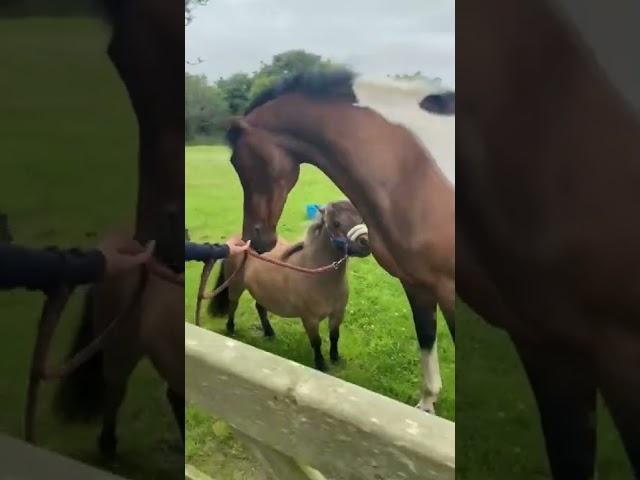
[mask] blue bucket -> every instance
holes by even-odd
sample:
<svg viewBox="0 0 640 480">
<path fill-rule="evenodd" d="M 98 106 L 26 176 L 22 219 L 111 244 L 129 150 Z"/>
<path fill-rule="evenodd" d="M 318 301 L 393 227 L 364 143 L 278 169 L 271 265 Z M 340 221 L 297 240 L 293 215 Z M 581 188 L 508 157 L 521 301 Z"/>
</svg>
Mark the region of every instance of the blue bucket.
<svg viewBox="0 0 640 480">
<path fill-rule="evenodd" d="M 315 204 L 307 204 L 306 207 L 306 211 L 307 219 L 312 220 L 316 217 L 317 213 L 318 213 L 319 205 Z"/>
</svg>

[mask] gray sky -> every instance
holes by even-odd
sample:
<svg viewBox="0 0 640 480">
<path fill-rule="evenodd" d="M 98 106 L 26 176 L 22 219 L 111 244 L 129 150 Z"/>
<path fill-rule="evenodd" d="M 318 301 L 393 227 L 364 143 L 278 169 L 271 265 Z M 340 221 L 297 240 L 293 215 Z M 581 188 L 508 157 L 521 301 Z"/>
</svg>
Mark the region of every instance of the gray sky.
<svg viewBox="0 0 640 480">
<path fill-rule="evenodd" d="M 258 69 L 261 61 L 269 62 L 272 56 L 283 51 L 300 48 L 350 65 L 358 72 L 371 75 L 413 73 L 418 70 L 431 77 L 441 77 L 447 86 L 455 87 L 455 0 L 210 0 L 210 5 L 196 8 L 194 21 L 186 28 L 186 58 L 191 61 L 201 56 L 205 63 L 195 66 L 187 66 L 187 70 L 194 73 L 204 73 L 212 80 L 240 71 L 250 73 Z"/>
</svg>

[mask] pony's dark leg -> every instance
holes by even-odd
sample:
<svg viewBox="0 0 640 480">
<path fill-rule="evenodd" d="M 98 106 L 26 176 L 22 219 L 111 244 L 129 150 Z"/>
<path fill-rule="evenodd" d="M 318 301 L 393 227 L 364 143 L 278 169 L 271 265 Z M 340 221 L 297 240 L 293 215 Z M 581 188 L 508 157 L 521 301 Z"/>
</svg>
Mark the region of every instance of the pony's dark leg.
<svg viewBox="0 0 640 480">
<path fill-rule="evenodd" d="M 183 396 L 176 392 L 170 387 L 167 387 L 167 398 L 169 402 L 173 412 L 175 418 L 178 424 L 183 442 L 185 441 L 185 400 Z"/>
<path fill-rule="evenodd" d="M 114 459 L 117 445 L 117 439 L 116 432 L 118 412 L 126 394 L 128 380 L 133 370 L 142 356 L 140 351 L 136 352 L 131 351 L 122 355 L 118 355 L 117 348 L 112 348 L 111 351 L 105 352 L 105 404 L 102 430 L 98 440 L 98 445 L 101 453 L 108 459 Z"/>
<path fill-rule="evenodd" d="M 437 349 L 437 336 L 436 303 L 435 298 L 426 291 L 403 284 L 404 290 L 411 308 L 419 346 L 421 351 L 421 358 L 423 381 L 421 399 L 417 407 L 429 413 L 435 413 L 435 405 L 442 387 Z"/>
<path fill-rule="evenodd" d="M 339 361 L 340 357 L 338 348 L 338 344 L 340 336 L 340 326 L 343 320 L 344 316 L 344 309 L 340 311 L 332 313 L 329 318 L 330 347 L 330 357 L 331 361 L 335 363 Z"/>
<path fill-rule="evenodd" d="M 321 351 L 322 340 L 319 334 L 319 319 L 313 319 L 305 318 L 302 320 L 314 354 L 314 362 L 317 369 L 321 371 L 326 371 L 326 366 L 324 358 Z"/>
<path fill-rule="evenodd" d="M 272 338 L 275 336 L 275 333 L 270 322 L 268 318 L 268 313 L 265 307 L 256 302 L 255 307 L 258 313 L 263 331 L 265 336 Z"/>
<path fill-rule="evenodd" d="M 229 299 L 229 311 L 226 326 L 227 333 L 232 336 L 235 332 L 235 314 L 239 304 L 238 299 Z"/>
<path fill-rule="evenodd" d="M 521 359 L 536 399 L 552 474 L 554 480 L 591 480 L 594 476 L 596 444 L 596 388 L 593 369 L 586 360 L 564 349 L 554 349 L 544 345 L 533 346 L 521 341 L 514 339 L 514 343 Z"/>
</svg>

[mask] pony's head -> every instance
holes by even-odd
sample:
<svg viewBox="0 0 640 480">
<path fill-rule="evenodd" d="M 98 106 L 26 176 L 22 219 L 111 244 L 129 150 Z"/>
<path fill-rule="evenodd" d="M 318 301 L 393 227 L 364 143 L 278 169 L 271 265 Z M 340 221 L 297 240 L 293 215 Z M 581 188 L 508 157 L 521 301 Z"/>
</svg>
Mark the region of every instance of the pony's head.
<svg viewBox="0 0 640 480">
<path fill-rule="evenodd" d="M 324 208 L 318 208 L 319 212 L 314 229 L 321 231 L 325 231 L 333 245 L 340 253 L 346 252 L 349 256 L 360 257 L 365 257 L 371 254 L 368 231 L 362 217 L 353 205 L 347 200 L 328 203 Z"/>
<path fill-rule="evenodd" d="M 246 130 L 235 144 L 231 162 L 242 184 L 244 196 L 243 209 L 243 240 L 251 240 L 252 248 L 261 253 L 269 251 L 275 246 L 277 239 L 276 228 L 289 192 L 298 180 L 300 164 L 292 158 L 291 154 L 271 140 L 268 133 L 248 126 L 243 119 L 236 120 L 233 128 Z"/>
</svg>

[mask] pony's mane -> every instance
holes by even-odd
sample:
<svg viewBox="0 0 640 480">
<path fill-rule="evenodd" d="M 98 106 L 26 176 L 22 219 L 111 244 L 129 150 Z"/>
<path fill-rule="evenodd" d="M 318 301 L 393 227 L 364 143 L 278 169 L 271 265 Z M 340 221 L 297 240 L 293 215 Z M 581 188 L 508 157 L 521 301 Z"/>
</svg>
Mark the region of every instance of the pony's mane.
<svg viewBox="0 0 640 480">
<path fill-rule="evenodd" d="M 294 254 L 303 250 L 313 238 L 317 233 L 324 225 L 324 220 L 322 215 L 317 215 L 306 231 L 304 240 L 302 240 L 288 247 L 283 253 L 280 258 L 283 262 Z"/>
</svg>

